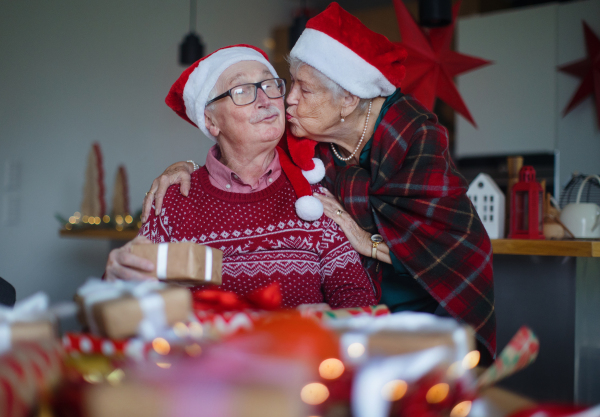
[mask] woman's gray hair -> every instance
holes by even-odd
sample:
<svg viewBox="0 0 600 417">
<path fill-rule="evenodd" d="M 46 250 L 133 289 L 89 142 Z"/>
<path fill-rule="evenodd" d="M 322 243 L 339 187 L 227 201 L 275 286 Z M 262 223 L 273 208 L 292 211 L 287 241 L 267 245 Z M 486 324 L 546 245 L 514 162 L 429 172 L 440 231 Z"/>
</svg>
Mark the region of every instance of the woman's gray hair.
<svg viewBox="0 0 600 417">
<path fill-rule="evenodd" d="M 326 88 L 331 92 L 335 99 L 341 98 L 345 94 L 349 92 L 344 89 L 338 84 L 318 70 L 311 66 L 314 71 L 314 73 L 325 88 Z M 286 59 L 290 66 L 290 72 L 297 72 L 302 66 L 306 65 L 310 65 L 296 57 L 287 56 Z M 370 103 L 372 99 L 362 99 L 361 97 L 359 103 L 357 107 L 361 113 L 366 112 Z"/>
</svg>

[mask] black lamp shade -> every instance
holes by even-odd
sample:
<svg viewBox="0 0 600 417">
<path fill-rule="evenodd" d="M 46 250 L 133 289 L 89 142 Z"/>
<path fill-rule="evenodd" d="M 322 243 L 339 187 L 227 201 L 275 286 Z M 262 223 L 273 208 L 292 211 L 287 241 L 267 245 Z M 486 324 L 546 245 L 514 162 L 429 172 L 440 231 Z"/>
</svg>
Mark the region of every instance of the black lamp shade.
<svg viewBox="0 0 600 417">
<path fill-rule="evenodd" d="M 426 27 L 440 27 L 449 25 L 452 21 L 452 0 L 419 0 L 419 9 L 420 25 Z"/>
<path fill-rule="evenodd" d="M 191 31 L 184 39 L 180 46 L 179 61 L 181 65 L 188 66 L 192 64 L 204 56 L 204 46 L 201 41 L 199 36 Z"/>
</svg>

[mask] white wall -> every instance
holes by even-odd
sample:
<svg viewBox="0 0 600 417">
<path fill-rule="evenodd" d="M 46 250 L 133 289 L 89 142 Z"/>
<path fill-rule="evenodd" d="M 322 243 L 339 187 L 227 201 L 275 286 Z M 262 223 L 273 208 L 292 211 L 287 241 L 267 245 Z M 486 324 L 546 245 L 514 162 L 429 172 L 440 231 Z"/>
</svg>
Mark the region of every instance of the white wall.
<svg viewBox="0 0 600 417">
<path fill-rule="evenodd" d="M 103 150 L 108 204 L 111 200 L 113 179 L 118 165 L 125 164 L 129 174 L 131 207 L 137 210 L 153 178 L 173 161 L 193 159 L 202 164 L 210 144 L 199 131 L 177 117 L 163 102 L 169 88 L 184 68 L 177 65 L 178 46 L 188 30 L 189 1 L 129 0 L 104 0 L 99 2 L 76 0 L 34 0 L 22 1 L 0 0 L 0 275 L 15 285 L 19 299 L 39 290 L 47 291 L 53 300 L 70 299 L 76 287 L 89 276 L 102 274 L 109 250 L 109 241 L 60 239 L 54 213 L 69 215 L 78 210 L 81 199 L 86 156 L 93 141 L 99 141 Z M 261 47 L 275 25 L 291 23 L 291 9 L 295 3 L 277 0 L 199 0 L 197 27 L 209 52 L 225 45 L 244 42 Z M 20 181 L 9 190 L 6 186 L 8 169 L 21 165 Z M 20 206 L 17 222 L 6 223 L 8 202 Z"/>
<path fill-rule="evenodd" d="M 558 140 L 557 147 L 560 151 L 561 179 L 562 184 L 569 180 L 574 171 L 587 174 L 600 174 L 600 121 L 597 117 L 593 96 L 590 96 L 563 118 L 563 111 L 580 85 L 582 80 L 559 71 L 557 87 L 557 124 Z M 600 0 L 591 0 L 562 4 L 559 7 L 558 34 L 558 46 L 557 65 L 561 66 L 587 57 L 582 20 L 585 20 L 597 37 L 600 37 Z"/>
<path fill-rule="evenodd" d="M 456 149 L 457 157 L 468 156 L 525 153 L 554 150 L 555 144 L 556 74 L 556 5 L 552 5 L 459 19 L 457 48 L 462 52 L 493 61 L 493 64 L 458 77 L 459 90 L 478 127 L 473 126 L 465 119 L 458 116 Z"/>
<path fill-rule="evenodd" d="M 524 153 L 560 150 L 560 184 L 565 185 L 573 171 L 590 174 L 600 172 L 600 130 L 591 96 L 563 118 L 562 112 L 581 83 L 581 79 L 556 71 L 558 66 L 587 57 L 582 23 L 584 19 L 595 33 L 600 37 L 600 0 L 586 0 L 546 5 L 460 19 L 458 25 L 458 48 L 461 52 L 496 61 L 492 65 L 458 77 L 459 89 L 477 124 L 477 130 L 459 115 L 457 123 L 456 148 L 458 157 L 483 155 Z"/>
</svg>

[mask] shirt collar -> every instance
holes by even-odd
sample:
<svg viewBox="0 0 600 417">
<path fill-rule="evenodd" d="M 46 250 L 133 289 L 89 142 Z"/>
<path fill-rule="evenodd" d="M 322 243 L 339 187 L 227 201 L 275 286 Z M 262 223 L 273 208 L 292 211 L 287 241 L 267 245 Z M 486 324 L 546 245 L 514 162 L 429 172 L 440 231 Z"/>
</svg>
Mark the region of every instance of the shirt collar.
<svg viewBox="0 0 600 417">
<path fill-rule="evenodd" d="M 218 145 L 214 145 L 208 152 L 205 165 L 211 178 L 211 183 L 224 190 L 234 192 L 253 192 L 262 190 L 275 181 L 281 174 L 281 167 L 278 152 L 274 149 L 274 157 L 270 164 L 268 165 L 256 184 L 250 184 L 246 183 L 231 169 L 219 161 L 221 157 L 220 149 Z"/>
</svg>

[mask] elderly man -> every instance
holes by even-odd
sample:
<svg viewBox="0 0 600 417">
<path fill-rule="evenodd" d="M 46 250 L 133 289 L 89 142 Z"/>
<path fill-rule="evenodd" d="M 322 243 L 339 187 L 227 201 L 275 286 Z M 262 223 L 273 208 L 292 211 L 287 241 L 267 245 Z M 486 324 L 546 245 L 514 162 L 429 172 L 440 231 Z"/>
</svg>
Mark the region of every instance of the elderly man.
<svg viewBox="0 0 600 417">
<path fill-rule="evenodd" d="M 190 190 L 187 197 L 182 196 L 177 187 L 170 188 L 165 196 L 160 215 L 151 214 L 144 225 L 135 243 L 191 241 L 221 249 L 223 253 L 223 288 L 242 295 L 274 282 L 280 283 L 284 306 L 292 307 L 300 304 L 327 302 L 333 307 L 363 306 L 377 304 L 374 287 L 362 266 L 358 255 L 336 223 L 324 216 L 313 222 L 305 222 L 298 217 L 294 208 L 295 191 L 282 169 L 276 146 L 285 131 L 284 107 L 285 81 L 279 78 L 262 51 L 248 45 L 238 45 L 219 50 L 188 68 L 172 87 L 166 101 L 181 117 L 200 128 L 209 137 L 218 143 L 209 150 L 205 165 L 192 174 Z M 153 270 L 154 265 L 129 253 L 131 242 L 122 248 L 111 251 L 107 266 L 107 279 L 138 279 L 146 277 L 143 272 Z"/>
</svg>

